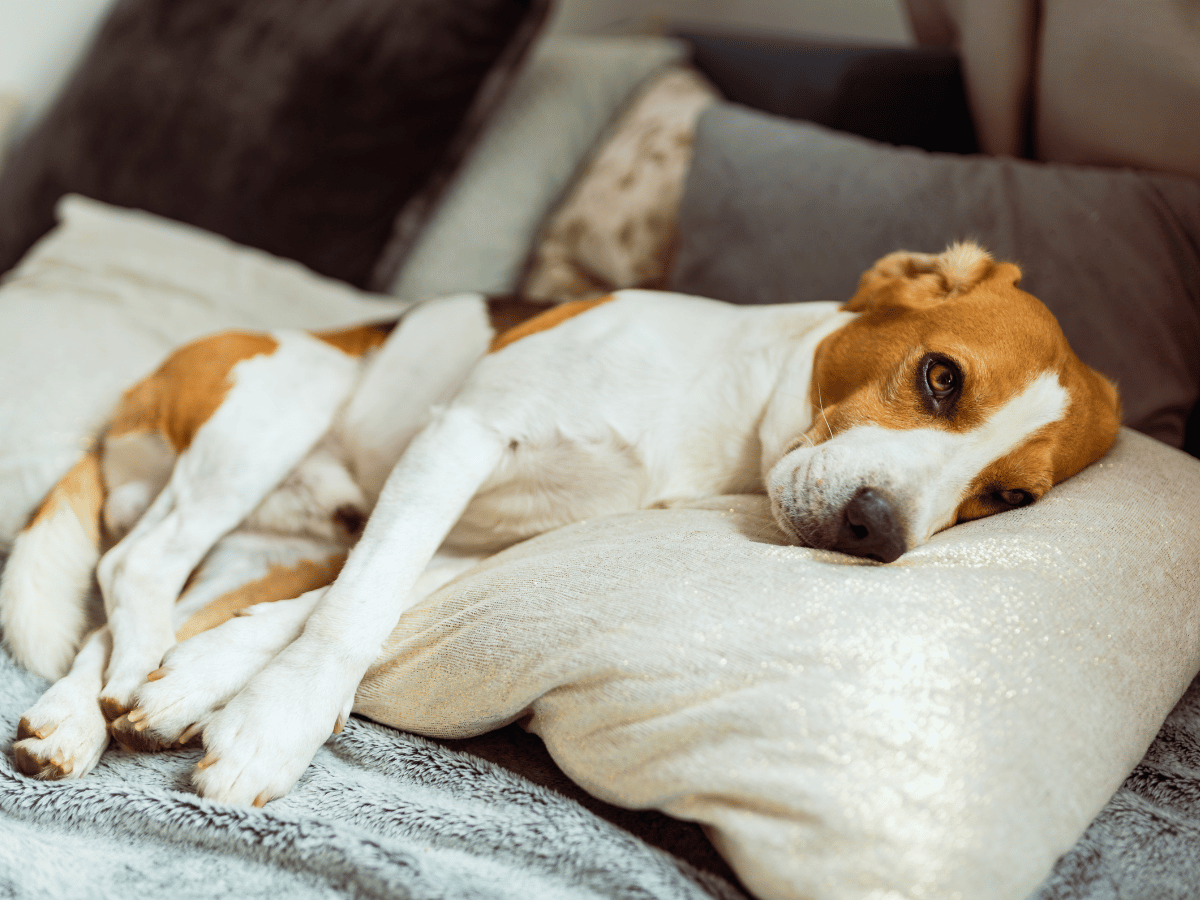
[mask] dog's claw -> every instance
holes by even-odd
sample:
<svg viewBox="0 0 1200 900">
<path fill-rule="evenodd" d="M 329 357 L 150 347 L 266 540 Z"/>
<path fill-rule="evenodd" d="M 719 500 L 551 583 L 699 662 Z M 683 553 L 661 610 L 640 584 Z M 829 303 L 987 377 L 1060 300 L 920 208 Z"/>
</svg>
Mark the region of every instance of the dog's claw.
<svg viewBox="0 0 1200 900">
<path fill-rule="evenodd" d="M 202 725 L 199 723 L 192 723 L 180 736 L 179 741 L 179 745 L 182 746 L 186 744 L 199 733 L 202 731 Z"/>
<path fill-rule="evenodd" d="M 138 723 L 146 717 L 147 713 L 145 710 L 139 707 L 126 714 L 125 718 L 131 723 Z"/>
<path fill-rule="evenodd" d="M 333 734 L 340 734 L 343 730 L 346 723 L 346 716 L 343 714 L 339 714 L 335 723 L 333 730 Z"/>
<path fill-rule="evenodd" d="M 210 752 L 202 759 L 197 764 L 197 769 L 207 769 L 218 761 L 218 757 L 214 754 Z"/>
<path fill-rule="evenodd" d="M 43 740 L 50 736 L 58 728 L 57 723 L 39 728 L 34 728 L 26 717 L 22 717 L 18 724 L 17 736 L 16 741 L 32 738 Z"/>
<path fill-rule="evenodd" d="M 147 675 L 146 680 L 151 682 L 159 680 L 166 676 L 167 670 L 165 666 L 160 666 L 160 667 L 151 672 Z"/>
<path fill-rule="evenodd" d="M 271 798 L 266 791 L 264 791 L 257 795 L 253 802 L 253 806 L 260 808 L 264 806 Z"/>
</svg>

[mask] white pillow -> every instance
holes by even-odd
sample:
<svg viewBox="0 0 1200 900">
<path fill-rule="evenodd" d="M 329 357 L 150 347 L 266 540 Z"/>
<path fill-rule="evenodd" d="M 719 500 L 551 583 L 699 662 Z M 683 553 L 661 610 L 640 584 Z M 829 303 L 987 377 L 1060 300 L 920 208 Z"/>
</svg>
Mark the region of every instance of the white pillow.
<svg viewBox="0 0 1200 900">
<path fill-rule="evenodd" d="M 683 59 L 686 51 L 680 42 L 659 37 L 596 37 L 552 36 L 535 47 L 524 70 L 450 186 L 389 291 L 401 299 L 417 301 L 464 291 L 504 294 L 513 291 L 531 247 L 545 219 L 611 121 L 623 110 L 638 87 L 654 74 Z"/>
<path fill-rule="evenodd" d="M 385 724 L 432 736 L 463 738 L 524 717 L 568 776 L 602 800 L 701 822 L 747 887 L 761 898 L 1025 900 L 1080 835 L 1141 757 L 1200 664 L 1200 462 L 1126 428 L 1109 455 L 1029 508 L 954 527 L 887 567 L 834 553 L 782 545 L 763 497 L 742 497 L 583 522 L 533 539 L 496 556 L 405 615 L 358 694 L 355 710 Z"/>
<path fill-rule="evenodd" d="M 9 140 L 19 117 L 22 107 L 22 101 L 17 94 L 5 91 L 0 91 L 0 169 L 2 169 Z"/>
<path fill-rule="evenodd" d="M 204 334 L 228 328 L 333 328 L 396 317 L 408 304 L 358 291 L 337 281 L 315 275 L 301 265 L 246 248 L 194 228 L 135 211 L 122 210 L 78 197 L 67 197 L 59 204 L 60 225 L 31 250 L 0 286 L 0 486 L 0 551 L 7 547 L 45 493 L 88 447 L 125 388 L 153 369 L 172 348 Z"/>
</svg>

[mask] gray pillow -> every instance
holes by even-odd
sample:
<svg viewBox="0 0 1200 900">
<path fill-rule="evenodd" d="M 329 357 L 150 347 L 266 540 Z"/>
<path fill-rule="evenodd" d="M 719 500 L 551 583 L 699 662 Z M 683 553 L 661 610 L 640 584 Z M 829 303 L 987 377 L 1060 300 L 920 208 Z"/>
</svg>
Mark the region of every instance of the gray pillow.
<svg viewBox="0 0 1200 900">
<path fill-rule="evenodd" d="M 1200 183 L 1185 178 L 974 156 L 945 155 L 883 145 L 726 104 L 715 104 L 701 118 L 680 214 L 679 241 L 671 288 L 742 304 L 849 299 L 862 272 L 877 258 L 895 249 L 938 251 L 955 239 L 971 238 L 1024 268 L 1023 286 L 1050 306 L 1079 357 L 1118 381 L 1127 425 L 1177 447 L 1183 444 L 1185 418 L 1200 396 Z"/>
</svg>

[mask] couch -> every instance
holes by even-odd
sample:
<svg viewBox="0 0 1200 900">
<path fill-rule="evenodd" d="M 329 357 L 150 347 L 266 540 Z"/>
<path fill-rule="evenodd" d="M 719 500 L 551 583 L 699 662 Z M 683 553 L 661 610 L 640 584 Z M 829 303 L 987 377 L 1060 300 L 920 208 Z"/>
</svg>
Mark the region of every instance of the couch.
<svg viewBox="0 0 1200 900">
<path fill-rule="evenodd" d="M 1109 455 L 1031 507 L 951 529 L 889 567 L 784 544 L 758 495 L 711 498 L 565 527 L 507 550 L 449 585 L 401 620 L 358 692 L 353 720 L 327 742 L 294 792 L 256 811 L 201 800 L 187 782 L 200 747 L 143 755 L 111 749 L 87 778 L 46 784 L 17 773 L 9 752 L 19 715 L 47 686 L 0 654 L 0 883 L 14 896 L 107 896 L 130 891 L 196 896 L 1028 898 L 1193 897 L 1200 882 L 1200 681 L 1200 466 L 1194 412 L 1200 392 L 1200 184 L 1183 174 L 981 156 L 957 53 L 943 48 L 877 49 L 693 33 L 669 39 L 539 37 L 549 4 L 533 0 L 410 3 L 122 0 L 47 116 L 6 156 L 0 189 L 0 540 L 7 546 L 43 493 L 83 450 L 123 389 L 181 342 L 224 327 L 330 327 L 388 319 L 451 292 L 519 293 L 551 303 L 638 283 L 747 303 L 845 299 L 869 262 L 897 247 L 932 251 L 967 236 L 1022 264 L 1025 285 L 1051 306 L 1079 354 L 1121 384 L 1126 424 Z"/>
</svg>

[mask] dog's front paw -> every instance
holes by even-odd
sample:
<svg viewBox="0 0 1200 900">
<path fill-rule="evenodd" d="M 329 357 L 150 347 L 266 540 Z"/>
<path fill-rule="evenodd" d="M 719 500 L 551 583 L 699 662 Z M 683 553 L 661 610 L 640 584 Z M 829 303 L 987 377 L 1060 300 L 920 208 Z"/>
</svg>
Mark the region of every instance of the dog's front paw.
<svg viewBox="0 0 1200 900">
<path fill-rule="evenodd" d="M 13 749 L 14 761 L 19 771 L 34 778 L 52 780 L 82 777 L 94 768 L 108 743 L 106 724 L 94 692 L 83 692 L 64 679 L 51 687 L 21 719 Z"/>
<path fill-rule="evenodd" d="M 143 637 L 125 649 L 115 647 L 106 674 L 105 683 L 99 697 L 100 707 L 107 722 L 114 722 L 136 706 L 135 698 L 138 690 L 146 681 L 151 672 L 161 666 L 164 655 L 174 644 L 174 636 L 165 632 L 153 639 Z"/>
<path fill-rule="evenodd" d="M 285 647 L 298 636 L 320 592 L 313 592 L 296 599 L 260 604 L 247 609 L 217 627 L 201 633 L 169 649 L 161 664 L 136 691 L 133 709 L 111 722 L 110 730 L 115 740 L 127 749 L 148 751 L 181 746 L 198 734 L 212 715 L 235 696 Z"/>
<path fill-rule="evenodd" d="M 230 803 L 260 806 L 289 792 L 299 780 L 315 754 L 332 732 L 339 731 L 352 705 L 357 678 L 347 685 L 347 676 L 335 666 L 312 667 L 297 650 L 298 641 L 287 648 L 204 726 L 203 737 L 206 754 L 193 773 L 193 783 L 202 796 Z"/>
</svg>

